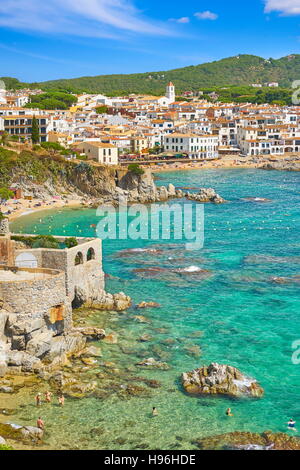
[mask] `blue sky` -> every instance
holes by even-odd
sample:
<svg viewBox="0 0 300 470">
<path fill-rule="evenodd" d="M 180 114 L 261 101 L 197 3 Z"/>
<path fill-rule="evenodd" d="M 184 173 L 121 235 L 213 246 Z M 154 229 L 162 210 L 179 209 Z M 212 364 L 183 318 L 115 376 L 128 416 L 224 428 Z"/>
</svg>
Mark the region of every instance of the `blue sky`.
<svg viewBox="0 0 300 470">
<path fill-rule="evenodd" d="M 25 81 L 36 81 L 92 75 L 141 72 L 165 70 L 212 61 L 242 53 L 278 58 L 293 53 L 300 53 L 300 0 L 232 0 L 228 2 L 220 0 L 107 0 L 12 0 L 0 0 L 0 76 L 13 76 Z"/>
</svg>

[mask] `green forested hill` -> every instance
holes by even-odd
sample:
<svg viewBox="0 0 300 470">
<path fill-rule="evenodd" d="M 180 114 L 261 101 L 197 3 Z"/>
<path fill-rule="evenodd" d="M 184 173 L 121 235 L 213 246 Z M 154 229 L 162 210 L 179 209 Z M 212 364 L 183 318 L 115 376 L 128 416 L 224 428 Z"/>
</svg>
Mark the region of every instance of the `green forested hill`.
<svg viewBox="0 0 300 470">
<path fill-rule="evenodd" d="M 278 82 L 283 87 L 290 87 L 294 80 L 300 80 L 300 55 L 292 55 L 279 59 L 264 59 L 260 57 L 249 55 L 241 55 L 214 62 L 167 71 L 125 75 L 106 75 L 90 77 L 83 77 L 72 79 L 64 79 L 32 84 L 33 88 L 37 86 L 45 90 L 62 90 L 78 92 L 102 93 L 110 95 L 115 95 L 133 93 L 145 93 L 160 94 L 165 92 L 166 81 L 173 81 L 179 93 L 188 90 L 197 91 L 204 87 L 236 85 L 249 85 L 253 83 Z M 25 86 L 9 78 L 2 78 L 10 86 Z"/>
</svg>

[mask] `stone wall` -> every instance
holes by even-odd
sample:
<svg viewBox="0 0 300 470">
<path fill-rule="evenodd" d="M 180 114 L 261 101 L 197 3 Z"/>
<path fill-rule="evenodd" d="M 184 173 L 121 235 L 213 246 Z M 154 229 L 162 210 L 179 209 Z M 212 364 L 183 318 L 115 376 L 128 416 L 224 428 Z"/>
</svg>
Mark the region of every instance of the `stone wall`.
<svg viewBox="0 0 300 470">
<path fill-rule="evenodd" d="M 10 239 L 10 235 L 6 235 L 4 236 L 0 236 L 0 265 L 14 265 L 15 255 L 15 246 L 14 242 Z"/>
<path fill-rule="evenodd" d="M 72 302 L 75 298 L 75 307 L 86 302 L 91 303 L 102 297 L 105 288 L 104 277 L 104 273 L 102 267 L 102 243 L 100 239 L 79 239 L 79 244 L 75 247 L 67 249 L 56 250 L 52 249 L 22 249 L 16 251 L 16 257 L 22 253 L 31 253 L 36 257 L 38 268 L 49 268 L 65 272 L 65 283 L 66 293 L 70 298 Z M 90 253 L 92 255 L 90 261 L 88 258 Z M 81 263 L 76 264 L 79 258 Z"/>
<path fill-rule="evenodd" d="M 6 342 L 11 350 L 23 351 L 37 358 L 41 358 L 51 350 L 53 340 L 55 336 L 63 334 L 72 328 L 72 311 L 70 299 L 66 296 L 65 283 L 65 273 L 48 269 L 0 268 L 1 271 L 6 270 L 20 274 L 21 280 L 14 281 L 10 280 L 0 281 L 0 297 L 1 305 L 0 324 L 1 328 L 0 335 L 1 340 Z"/>
<path fill-rule="evenodd" d="M 9 233 L 9 220 L 6 218 L 4 218 L 0 220 L 0 235 L 5 235 Z"/>
</svg>

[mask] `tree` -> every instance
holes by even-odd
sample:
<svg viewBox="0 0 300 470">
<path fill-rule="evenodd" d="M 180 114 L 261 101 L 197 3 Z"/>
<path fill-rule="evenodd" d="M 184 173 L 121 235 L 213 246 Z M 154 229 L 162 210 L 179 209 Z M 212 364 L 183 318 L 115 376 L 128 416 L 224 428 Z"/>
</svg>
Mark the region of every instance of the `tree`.
<svg viewBox="0 0 300 470">
<path fill-rule="evenodd" d="M 33 144 L 36 144 L 40 142 L 40 139 L 39 128 L 37 120 L 35 116 L 33 116 L 32 123 L 32 128 L 31 139 Z"/>
<path fill-rule="evenodd" d="M 1 135 L 1 145 L 6 145 L 8 143 L 9 135 L 7 132 L 3 132 Z"/>
<path fill-rule="evenodd" d="M 128 165 L 128 170 L 135 175 L 140 176 L 144 174 L 144 170 L 136 163 L 133 163 Z"/>
<path fill-rule="evenodd" d="M 4 200 L 8 200 L 13 198 L 14 196 L 14 192 L 6 188 L 0 188 L 0 199 Z"/>
<path fill-rule="evenodd" d="M 97 107 L 96 110 L 97 114 L 106 114 L 108 110 L 108 106 L 102 105 L 104 106 Z"/>
</svg>

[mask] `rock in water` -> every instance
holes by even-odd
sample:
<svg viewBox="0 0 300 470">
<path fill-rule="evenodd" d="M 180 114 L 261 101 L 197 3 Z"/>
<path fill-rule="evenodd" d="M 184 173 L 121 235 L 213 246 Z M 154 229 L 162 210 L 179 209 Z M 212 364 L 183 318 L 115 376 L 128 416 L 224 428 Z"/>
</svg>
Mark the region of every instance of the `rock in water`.
<svg viewBox="0 0 300 470">
<path fill-rule="evenodd" d="M 227 202 L 218 194 L 217 194 L 215 190 L 211 188 L 201 188 L 198 194 L 194 194 L 188 193 L 187 198 L 194 201 L 199 202 L 205 203 L 210 202 L 217 204 L 221 204 Z"/>
<path fill-rule="evenodd" d="M 228 365 L 221 365 L 213 362 L 210 366 L 201 368 L 182 374 L 182 381 L 185 391 L 190 394 L 197 395 L 223 395 L 231 397 L 262 397 L 264 393 L 263 389 L 257 382 L 257 381 L 244 375 L 237 369 Z"/>
</svg>

